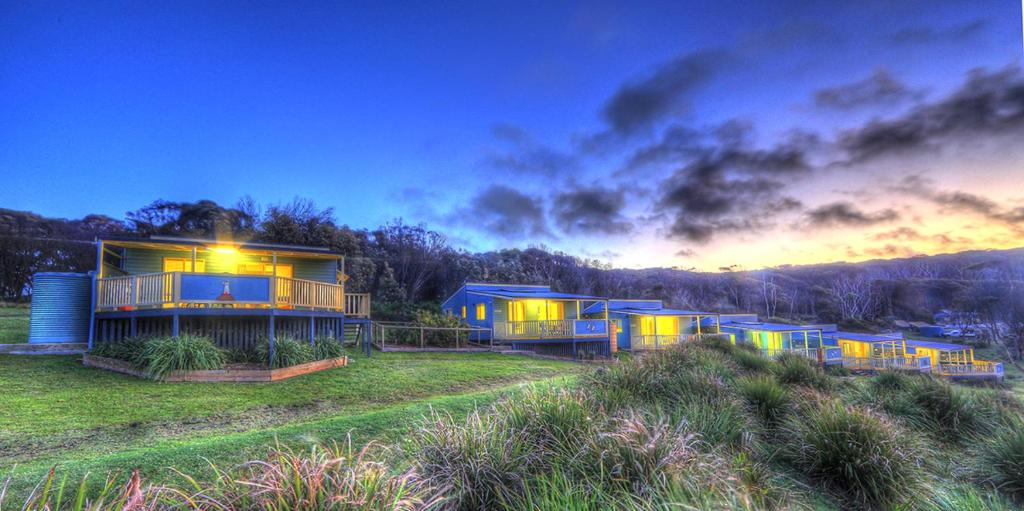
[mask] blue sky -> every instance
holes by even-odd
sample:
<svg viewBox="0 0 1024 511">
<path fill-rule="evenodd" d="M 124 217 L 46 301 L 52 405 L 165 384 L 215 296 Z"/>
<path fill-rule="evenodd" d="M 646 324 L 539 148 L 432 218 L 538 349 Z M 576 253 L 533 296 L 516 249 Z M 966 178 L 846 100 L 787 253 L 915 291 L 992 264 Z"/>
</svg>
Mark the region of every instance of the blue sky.
<svg viewBox="0 0 1024 511">
<path fill-rule="evenodd" d="M 1024 245 L 1017 216 L 1024 194 L 1008 185 L 1024 177 L 1022 150 L 1006 143 L 1024 134 L 1014 112 L 987 123 L 929 131 L 927 140 L 894 154 L 888 148 L 855 158 L 851 139 L 873 121 L 896 123 L 942 113 L 956 95 L 984 91 L 1015 108 L 1022 49 L 1021 6 L 1013 2 L 719 2 L 469 2 L 175 3 L 25 3 L 0 9 L 0 173 L 0 206 L 71 218 L 97 212 L 119 217 L 158 198 L 180 201 L 210 199 L 230 205 L 246 194 L 265 205 L 303 197 L 335 209 L 339 222 L 369 228 L 396 217 L 428 223 L 472 251 L 541 244 L 621 266 L 744 267 L 931 253 L 981 245 L 994 248 Z M 623 170 L 642 150 L 666 149 L 666 133 L 681 134 L 673 152 L 650 163 Z M 780 144 L 806 162 L 776 172 L 769 169 Z M 954 202 L 956 192 L 984 199 L 992 204 Z M 972 68 L 985 73 L 979 86 L 967 77 Z M 691 197 L 702 190 L 713 204 L 698 204 Z M 699 171 L 710 159 L 718 166 L 713 175 Z"/>
</svg>

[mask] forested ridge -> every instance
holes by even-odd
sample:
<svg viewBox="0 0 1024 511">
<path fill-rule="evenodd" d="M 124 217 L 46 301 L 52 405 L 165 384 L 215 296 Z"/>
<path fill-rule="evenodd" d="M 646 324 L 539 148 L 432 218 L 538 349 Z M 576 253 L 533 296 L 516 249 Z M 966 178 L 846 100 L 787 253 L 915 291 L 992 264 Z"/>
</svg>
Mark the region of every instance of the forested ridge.
<svg viewBox="0 0 1024 511">
<path fill-rule="evenodd" d="M 31 274 L 42 271 L 88 271 L 95 267 L 92 239 L 105 235 L 172 235 L 205 238 L 228 235 L 237 240 L 327 247 L 346 256 L 349 290 L 372 293 L 377 317 L 402 319 L 420 308 L 433 308 L 466 280 L 551 285 L 555 290 L 611 297 L 660 299 L 675 307 L 726 312 L 750 312 L 765 317 L 796 321 L 828 321 L 869 330 L 887 326 L 894 319 L 930 321 L 934 312 L 945 309 L 976 322 L 1007 325 L 1004 334 L 1019 337 L 1024 331 L 1024 249 L 985 251 L 862 262 L 779 267 L 750 271 L 696 272 L 670 268 L 623 269 L 541 247 L 473 253 L 454 247 L 443 233 L 397 219 L 375 229 L 352 228 L 338 222 L 333 211 L 303 200 L 261 208 L 246 198 L 232 208 L 209 201 L 182 203 L 159 200 L 117 219 L 97 214 L 78 219 L 47 218 L 34 213 L 0 209 L 0 293 L 5 301 L 27 300 L 31 289 Z M 1020 355 L 1019 342 L 1012 349 Z"/>
</svg>

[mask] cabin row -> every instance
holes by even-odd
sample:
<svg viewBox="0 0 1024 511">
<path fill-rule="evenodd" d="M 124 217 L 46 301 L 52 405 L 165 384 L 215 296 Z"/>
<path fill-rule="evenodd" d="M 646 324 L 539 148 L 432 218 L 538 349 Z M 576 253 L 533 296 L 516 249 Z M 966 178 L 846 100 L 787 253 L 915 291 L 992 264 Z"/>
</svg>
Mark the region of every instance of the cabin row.
<svg viewBox="0 0 1024 511">
<path fill-rule="evenodd" d="M 929 373 L 956 378 L 1002 378 L 1003 364 L 976 359 L 970 346 L 903 338 L 902 334 L 867 334 L 841 331 L 833 324 L 798 325 L 763 322 L 754 314 L 729 314 L 668 308 L 659 300 L 637 300 L 615 299 L 551 291 L 549 286 L 472 283 L 466 283 L 442 303 L 442 311 L 478 329 L 476 341 L 504 344 L 515 350 L 527 350 L 546 355 L 581 357 L 606 357 L 619 350 L 632 351 L 654 350 L 711 336 L 722 336 L 734 343 L 753 346 L 769 357 L 792 351 L 824 365 L 841 365 L 855 371 L 894 369 Z"/>
</svg>

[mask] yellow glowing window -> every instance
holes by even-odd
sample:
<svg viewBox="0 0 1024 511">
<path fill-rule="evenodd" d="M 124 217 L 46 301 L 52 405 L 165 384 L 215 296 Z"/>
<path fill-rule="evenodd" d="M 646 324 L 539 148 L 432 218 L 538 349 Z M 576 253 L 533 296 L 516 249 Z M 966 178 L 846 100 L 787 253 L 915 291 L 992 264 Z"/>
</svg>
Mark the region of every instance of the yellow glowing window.
<svg viewBox="0 0 1024 511">
<path fill-rule="evenodd" d="M 641 316 L 640 323 L 641 335 L 677 335 L 679 332 L 679 327 L 678 318 L 673 316 Z"/>
<path fill-rule="evenodd" d="M 483 303 L 478 303 L 475 308 L 475 320 L 486 320 L 486 305 Z"/>
<path fill-rule="evenodd" d="M 274 275 L 274 264 L 258 262 L 256 263 L 240 263 L 237 267 L 237 273 L 245 275 Z M 293 275 L 293 264 L 277 264 L 277 276 L 291 278 Z"/>
<path fill-rule="evenodd" d="M 462 318 L 466 318 L 467 316 L 467 308 L 465 305 L 461 307 L 461 316 Z"/>
<path fill-rule="evenodd" d="M 191 258 L 175 258 L 165 257 L 163 260 L 163 272 L 193 272 Z M 205 272 L 205 260 L 201 259 L 196 259 L 196 269 L 195 271 L 200 273 Z"/>
<path fill-rule="evenodd" d="M 559 320 L 564 319 L 564 303 L 544 300 L 529 299 L 527 300 L 518 300 L 510 302 L 509 307 L 509 321 L 516 321 Z"/>
</svg>

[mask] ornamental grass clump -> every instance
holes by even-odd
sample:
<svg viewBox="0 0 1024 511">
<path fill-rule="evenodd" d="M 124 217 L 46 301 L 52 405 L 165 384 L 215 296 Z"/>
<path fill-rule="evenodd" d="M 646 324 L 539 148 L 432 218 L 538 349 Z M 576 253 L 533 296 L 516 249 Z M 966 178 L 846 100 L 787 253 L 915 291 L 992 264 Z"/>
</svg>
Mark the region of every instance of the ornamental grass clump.
<svg viewBox="0 0 1024 511">
<path fill-rule="evenodd" d="M 314 349 L 306 342 L 287 337 L 275 338 L 273 356 L 273 360 L 269 360 L 269 365 L 272 369 L 288 367 L 314 361 Z M 269 342 L 259 343 L 257 347 L 260 359 L 265 363 L 268 363 L 268 358 Z"/>
<path fill-rule="evenodd" d="M 345 352 L 339 340 L 327 337 L 319 337 L 314 340 L 313 349 L 313 356 L 315 360 L 323 360 L 337 358 L 344 356 Z"/>
<path fill-rule="evenodd" d="M 931 377 L 920 377 L 906 390 L 909 403 L 913 405 L 903 412 L 909 414 L 908 419 L 920 428 L 934 433 L 937 437 L 958 442 L 973 438 L 978 435 L 989 433 L 998 427 L 999 413 L 989 402 L 978 398 L 974 392 Z"/>
<path fill-rule="evenodd" d="M 146 364 L 143 355 L 145 346 L 147 339 L 143 337 L 131 337 L 116 341 L 100 342 L 96 344 L 90 352 L 91 355 L 126 361 L 131 363 L 137 367 L 142 367 Z"/>
<path fill-rule="evenodd" d="M 809 386 L 824 390 L 831 388 L 831 379 L 822 371 L 813 365 L 811 361 L 796 353 L 784 352 L 776 357 L 777 365 L 775 369 L 775 375 L 780 383 Z"/>
<path fill-rule="evenodd" d="M 596 408 L 592 399 L 582 391 L 543 389 L 528 389 L 514 398 L 504 400 L 495 405 L 491 413 L 503 418 L 507 428 L 513 430 L 542 455 L 536 459 L 546 465 L 575 463 L 579 459 L 588 439 L 594 436 L 603 414 Z"/>
<path fill-rule="evenodd" d="M 225 352 L 217 346 L 207 337 L 188 335 L 182 335 L 177 337 L 162 337 L 150 339 L 146 341 L 141 355 L 141 359 L 148 374 L 155 379 L 163 379 L 169 374 L 176 371 L 187 371 L 221 369 L 224 365 L 226 358 Z"/>
<path fill-rule="evenodd" d="M 1010 427 L 1003 428 L 997 433 L 989 437 L 977 439 L 976 455 L 973 465 L 973 471 L 981 481 L 1014 498 L 1019 502 L 1024 502 L 1024 424 L 1019 423 Z"/>
<path fill-rule="evenodd" d="M 698 456 L 696 446 L 700 437 L 687 430 L 684 424 L 672 426 L 664 419 L 631 411 L 624 416 L 613 418 L 607 425 L 608 431 L 600 434 L 597 439 L 600 445 L 593 450 L 600 453 L 598 474 L 603 474 L 615 484 L 624 486 L 628 492 L 639 495 L 649 495 L 668 483 L 669 477 Z"/>
<path fill-rule="evenodd" d="M 913 382 L 911 377 L 901 372 L 893 370 L 885 370 L 880 372 L 870 380 L 875 388 L 883 390 L 904 390 L 910 388 Z"/>
<path fill-rule="evenodd" d="M 739 392 L 747 402 L 757 417 L 769 425 L 775 425 L 789 410 L 791 401 L 788 391 L 783 387 L 770 375 L 761 375 L 741 378 L 737 382 L 737 388 Z"/>
<path fill-rule="evenodd" d="M 927 488 L 919 450 L 908 437 L 900 434 L 896 425 L 859 407 L 849 407 L 840 402 L 830 400 L 806 405 L 802 413 L 787 420 L 779 437 L 783 442 L 782 453 L 792 466 L 820 483 L 852 506 L 863 508 L 894 508 L 910 506 Z"/>
<path fill-rule="evenodd" d="M 434 412 L 412 437 L 411 446 L 412 462 L 418 472 L 431 479 L 448 485 L 447 502 L 451 509 L 470 510 L 499 508 L 503 503 L 512 502 L 523 491 L 524 483 L 533 467 L 537 466 L 539 453 L 521 432 L 508 426 L 504 420 L 494 414 L 481 414 L 478 410 L 471 413 L 464 421 L 453 419 L 450 415 Z"/>
</svg>

